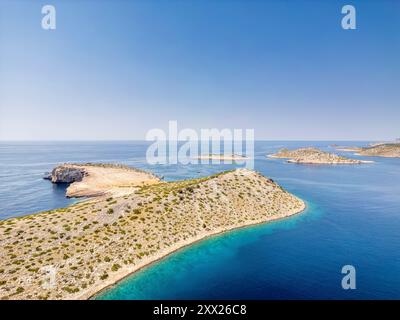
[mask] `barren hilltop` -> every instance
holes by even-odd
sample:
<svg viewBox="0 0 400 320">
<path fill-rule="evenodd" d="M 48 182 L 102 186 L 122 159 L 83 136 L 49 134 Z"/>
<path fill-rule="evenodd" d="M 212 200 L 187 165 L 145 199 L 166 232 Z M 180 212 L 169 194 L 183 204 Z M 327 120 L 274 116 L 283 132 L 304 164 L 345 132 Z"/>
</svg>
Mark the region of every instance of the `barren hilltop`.
<svg viewBox="0 0 400 320">
<path fill-rule="evenodd" d="M 7 220 L 0 222 L 0 299 L 87 299 L 96 293 L 126 276 L 182 247 L 209 236 L 232 229 L 285 217 L 301 212 L 305 207 L 304 202 L 286 191 L 274 182 L 258 173 L 244 169 L 239 169 L 203 178 L 173 182 L 162 182 L 140 186 L 130 193 L 119 196 L 102 195 L 65 208 Z M 54 283 L 47 283 L 49 268 L 55 271 Z"/>
<path fill-rule="evenodd" d="M 366 161 L 348 158 L 344 157 L 331 153 L 325 152 L 313 147 L 307 148 L 302 148 L 294 150 L 285 149 L 281 149 L 278 153 L 268 156 L 274 158 L 279 158 L 290 159 L 286 161 L 290 163 L 309 164 L 356 164 L 369 163 L 372 161 Z"/>
</svg>

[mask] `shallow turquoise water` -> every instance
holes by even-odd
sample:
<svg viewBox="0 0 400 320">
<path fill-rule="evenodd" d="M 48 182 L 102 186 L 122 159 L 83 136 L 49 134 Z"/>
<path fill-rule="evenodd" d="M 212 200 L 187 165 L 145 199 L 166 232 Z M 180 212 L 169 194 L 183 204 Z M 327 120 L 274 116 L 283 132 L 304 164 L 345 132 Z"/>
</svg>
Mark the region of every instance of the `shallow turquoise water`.
<svg viewBox="0 0 400 320">
<path fill-rule="evenodd" d="M 285 146 L 296 147 L 314 145 L 331 151 L 328 145 L 334 142 L 257 142 L 255 168 L 275 180 L 284 187 L 307 201 L 309 207 L 304 213 L 287 219 L 234 231 L 213 237 L 181 250 L 129 277 L 96 298 L 101 299 L 274 299 L 352 299 L 356 298 L 375 299 L 400 299 L 400 159 L 367 158 L 377 163 L 357 166 L 309 166 L 288 164 L 279 159 L 266 159 L 265 155 Z M 50 170 L 56 163 L 68 161 L 88 161 L 117 162 L 148 169 L 163 175 L 169 180 L 201 176 L 227 169 L 233 166 L 147 166 L 144 161 L 145 143 L 121 143 L 40 144 L 12 145 L 0 144 L 0 161 L 2 168 L 0 175 L 0 214 L 2 218 L 63 206 L 70 201 L 63 197 L 64 190 L 41 180 L 41 172 Z M 341 286 L 341 267 L 347 264 L 355 265 L 357 275 L 357 290 L 343 290 Z M 357 142 L 346 143 L 353 146 Z"/>
</svg>

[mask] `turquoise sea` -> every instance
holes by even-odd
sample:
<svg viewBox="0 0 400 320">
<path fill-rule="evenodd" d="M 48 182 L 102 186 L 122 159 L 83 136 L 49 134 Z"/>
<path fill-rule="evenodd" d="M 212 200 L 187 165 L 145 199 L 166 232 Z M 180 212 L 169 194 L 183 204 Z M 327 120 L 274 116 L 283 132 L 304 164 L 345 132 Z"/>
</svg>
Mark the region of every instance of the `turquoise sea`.
<svg viewBox="0 0 400 320">
<path fill-rule="evenodd" d="M 345 153 L 351 157 L 373 160 L 376 163 L 351 166 L 315 166 L 288 164 L 282 159 L 268 159 L 264 156 L 283 147 L 315 146 L 330 151 L 335 151 L 328 145 L 365 145 L 365 142 L 311 141 L 296 142 L 284 141 L 257 141 L 255 145 L 255 168 L 307 202 L 309 208 L 299 215 L 279 221 L 245 228 L 210 238 L 183 249 L 125 279 L 100 295 L 96 299 L 371 299 L 400 299 L 400 159 L 360 157 Z M 146 142 L 1 142 L 0 147 L 0 220 L 64 206 L 77 201 L 64 196 L 66 186 L 56 186 L 42 179 L 43 173 L 64 162 L 115 162 L 150 170 L 171 180 L 204 176 L 230 168 L 234 165 L 171 165 L 155 166 L 147 165 L 145 161 Z M 341 286 L 341 267 L 350 264 L 356 268 L 356 290 L 343 290 Z"/>
</svg>

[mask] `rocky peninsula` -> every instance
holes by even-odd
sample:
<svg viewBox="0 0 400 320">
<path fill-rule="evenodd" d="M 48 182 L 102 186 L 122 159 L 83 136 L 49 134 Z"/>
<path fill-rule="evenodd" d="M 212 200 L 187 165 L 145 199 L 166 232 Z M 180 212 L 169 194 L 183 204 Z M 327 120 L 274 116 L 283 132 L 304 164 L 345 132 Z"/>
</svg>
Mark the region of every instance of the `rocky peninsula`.
<svg viewBox="0 0 400 320">
<path fill-rule="evenodd" d="M 371 161 L 367 161 L 347 158 L 336 154 L 325 152 L 316 148 L 311 147 L 307 148 L 303 148 L 292 150 L 286 149 L 281 149 L 278 153 L 267 156 L 273 158 L 280 158 L 289 159 L 286 161 L 290 163 L 305 164 L 328 164 L 332 165 L 341 164 L 354 164 L 371 163 Z"/>
<path fill-rule="evenodd" d="M 66 197 L 91 197 L 109 194 L 110 195 L 117 196 L 131 193 L 141 186 L 160 182 L 159 178 L 150 173 L 123 165 L 85 163 L 87 164 L 65 164 L 58 166 L 52 170 L 51 174 L 44 178 L 56 183 L 70 183 L 66 193 Z"/>
<path fill-rule="evenodd" d="M 118 191 L 113 196 L 108 183 L 104 193 L 94 192 L 97 196 L 64 208 L 8 220 L 0 221 L 0 299 L 86 299 L 143 267 L 185 246 L 209 236 L 241 227 L 286 217 L 301 212 L 305 207 L 304 202 L 288 192 L 271 180 L 256 172 L 245 169 L 238 169 L 202 178 L 172 182 L 159 182 L 146 183 L 134 187 L 123 179 L 121 181 L 128 183 L 128 192 L 120 194 L 120 185 L 114 184 Z M 65 165 L 54 172 L 54 179 L 65 176 L 61 180 L 74 176 L 81 181 L 74 181 L 71 186 L 77 183 L 86 183 L 91 175 L 97 178 L 97 170 L 102 171 L 99 166 L 90 166 L 89 171 L 66 174 L 82 167 Z"/>
</svg>

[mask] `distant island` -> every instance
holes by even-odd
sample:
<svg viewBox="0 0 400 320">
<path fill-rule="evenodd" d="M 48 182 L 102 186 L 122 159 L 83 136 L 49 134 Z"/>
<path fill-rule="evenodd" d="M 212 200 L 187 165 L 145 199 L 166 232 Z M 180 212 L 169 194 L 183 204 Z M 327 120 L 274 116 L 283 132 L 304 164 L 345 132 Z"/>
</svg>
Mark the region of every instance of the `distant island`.
<svg viewBox="0 0 400 320">
<path fill-rule="evenodd" d="M 237 169 L 202 178 L 172 182 L 160 182 L 154 175 L 134 169 L 112 165 L 75 164 L 71 165 L 65 164 L 54 169 L 48 177 L 55 183 L 71 182 L 69 196 L 91 195 L 91 198 L 68 207 L 16 218 L 0 221 L 0 241 L 2 248 L 0 255 L 0 299 L 86 299 L 143 267 L 181 248 L 206 237 L 233 229 L 286 217 L 305 210 L 305 203 L 269 179 L 256 172 L 245 169 Z M 54 287 L 45 283 L 49 266 L 56 271 Z"/>
<path fill-rule="evenodd" d="M 244 160 L 249 159 L 248 157 L 236 154 L 208 154 L 204 155 L 201 155 L 197 157 L 197 159 L 202 160 L 204 159 L 209 160 L 221 160 L 219 161 L 229 160 L 233 161 L 234 160 Z"/>
<path fill-rule="evenodd" d="M 372 147 L 380 145 L 395 144 L 400 144 L 400 138 L 398 138 L 390 141 L 378 142 L 370 143 L 369 146 Z"/>
<path fill-rule="evenodd" d="M 371 161 L 367 161 L 355 159 L 348 158 L 331 153 L 325 152 L 317 148 L 310 147 L 308 148 L 302 148 L 291 150 L 285 148 L 280 150 L 278 153 L 267 156 L 273 158 L 280 158 L 289 159 L 286 161 L 290 163 L 307 164 L 328 164 L 332 165 L 337 164 L 354 164 L 371 163 Z"/>
<path fill-rule="evenodd" d="M 400 143 L 377 143 L 379 144 L 374 144 L 368 147 L 336 147 L 336 149 L 340 151 L 351 152 L 356 152 L 357 155 L 368 156 L 384 157 L 395 158 L 400 157 Z"/>
<path fill-rule="evenodd" d="M 348 152 L 355 152 L 361 150 L 361 148 L 360 147 L 348 146 L 331 146 L 334 147 L 337 151 Z"/>
</svg>

